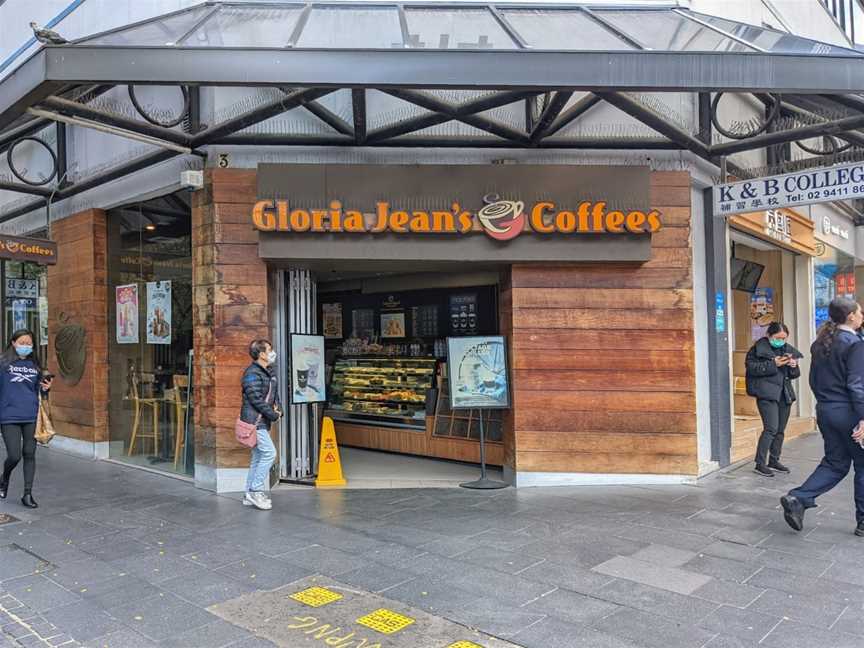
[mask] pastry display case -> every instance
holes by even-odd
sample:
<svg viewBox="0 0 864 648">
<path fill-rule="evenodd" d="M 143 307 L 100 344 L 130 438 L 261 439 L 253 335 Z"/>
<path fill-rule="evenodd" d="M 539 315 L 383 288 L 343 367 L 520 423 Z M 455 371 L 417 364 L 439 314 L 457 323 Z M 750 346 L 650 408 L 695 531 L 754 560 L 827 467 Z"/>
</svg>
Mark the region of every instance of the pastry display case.
<svg viewBox="0 0 864 648">
<path fill-rule="evenodd" d="M 328 415 L 336 421 L 371 424 L 380 427 L 393 427 L 425 430 L 428 392 L 435 384 L 437 359 L 431 358 L 408 357 L 343 357 L 337 359 L 334 364 L 329 389 Z"/>
</svg>

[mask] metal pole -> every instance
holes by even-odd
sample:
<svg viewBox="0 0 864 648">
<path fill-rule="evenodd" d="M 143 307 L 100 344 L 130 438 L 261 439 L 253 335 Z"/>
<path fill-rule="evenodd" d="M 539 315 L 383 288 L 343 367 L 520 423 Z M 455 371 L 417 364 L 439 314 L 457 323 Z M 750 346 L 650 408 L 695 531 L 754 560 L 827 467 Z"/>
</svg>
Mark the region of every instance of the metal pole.
<svg viewBox="0 0 864 648">
<path fill-rule="evenodd" d="M 506 488 L 509 485 L 500 481 L 488 479 L 487 474 L 485 458 L 485 448 L 484 429 L 482 417 L 482 409 L 478 409 L 479 414 L 480 426 L 479 430 L 480 452 L 481 476 L 479 480 L 469 482 L 461 483 L 460 486 L 467 489 L 485 490 L 489 490 Z"/>
</svg>

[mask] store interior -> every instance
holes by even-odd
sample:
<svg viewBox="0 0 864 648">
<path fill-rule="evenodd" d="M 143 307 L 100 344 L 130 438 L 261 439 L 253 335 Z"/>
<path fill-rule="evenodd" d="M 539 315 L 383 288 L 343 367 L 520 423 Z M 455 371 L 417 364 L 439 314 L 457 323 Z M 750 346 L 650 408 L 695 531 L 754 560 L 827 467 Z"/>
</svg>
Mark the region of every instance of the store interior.
<svg viewBox="0 0 864 648">
<path fill-rule="evenodd" d="M 318 332 L 325 336 L 325 373 L 327 400 L 323 413 L 334 420 L 346 477 L 357 485 L 368 483 L 428 486 L 449 485 L 476 478 L 481 422 L 478 411 L 450 410 L 447 384 L 447 337 L 499 334 L 499 299 L 500 267 L 484 267 L 454 273 L 451 265 L 393 264 L 363 267 L 356 264 L 313 268 L 317 289 Z M 503 464 L 503 431 L 505 411 L 485 410 L 482 417 L 487 463 L 494 468 Z"/>
</svg>

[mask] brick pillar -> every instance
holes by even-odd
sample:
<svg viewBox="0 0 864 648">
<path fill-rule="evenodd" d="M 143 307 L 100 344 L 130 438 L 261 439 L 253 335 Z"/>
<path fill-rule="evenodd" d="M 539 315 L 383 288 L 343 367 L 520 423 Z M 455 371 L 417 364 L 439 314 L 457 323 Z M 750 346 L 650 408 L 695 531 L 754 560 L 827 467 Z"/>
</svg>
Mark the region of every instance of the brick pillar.
<svg viewBox="0 0 864 648">
<path fill-rule="evenodd" d="M 58 264 L 48 268 L 49 350 L 48 367 L 56 376 L 51 395 L 53 419 L 58 435 L 51 445 L 79 454 L 92 457 L 108 457 L 108 451 L 107 264 L 106 213 L 101 210 L 87 210 L 63 219 L 53 225 L 52 237 L 58 242 Z M 84 334 L 84 367 L 79 379 L 61 372 L 58 354 L 69 357 L 69 352 L 57 347 L 58 332 L 62 341 L 80 339 L 80 330 L 71 327 L 82 327 Z"/>
<path fill-rule="evenodd" d="M 267 265 L 258 257 L 258 236 L 251 223 L 251 214 L 256 192 L 256 174 L 254 170 L 211 169 L 205 173 L 205 187 L 194 195 L 192 218 L 194 325 L 195 455 L 195 481 L 198 486 L 219 492 L 243 490 L 250 451 L 235 441 L 233 431 L 241 400 L 241 375 L 251 360 L 247 350 L 250 341 L 257 337 L 268 337 Z"/>
</svg>

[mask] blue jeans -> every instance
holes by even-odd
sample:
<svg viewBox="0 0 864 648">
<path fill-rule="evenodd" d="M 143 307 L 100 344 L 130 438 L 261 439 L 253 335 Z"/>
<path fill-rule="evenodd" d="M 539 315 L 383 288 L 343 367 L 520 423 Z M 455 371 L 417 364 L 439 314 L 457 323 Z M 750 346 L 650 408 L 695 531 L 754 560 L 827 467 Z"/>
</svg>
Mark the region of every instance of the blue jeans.
<svg viewBox="0 0 864 648">
<path fill-rule="evenodd" d="M 789 494 L 798 498 L 807 509 L 816 506 L 815 498 L 829 491 L 842 481 L 848 473 L 852 464 L 855 469 L 854 492 L 857 522 L 864 522 L 864 450 L 851 437 L 852 430 L 858 422 L 858 418 L 850 407 L 844 406 L 817 406 L 817 422 L 824 441 L 824 456 L 820 464 L 802 486 L 792 490 Z"/>
<path fill-rule="evenodd" d="M 269 472 L 276 458 L 276 449 L 271 438 L 268 430 L 260 428 L 257 431 L 257 444 L 251 451 L 251 459 L 246 484 L 246 492 L 264 491 L 268 481 Z"/>
</svg>

